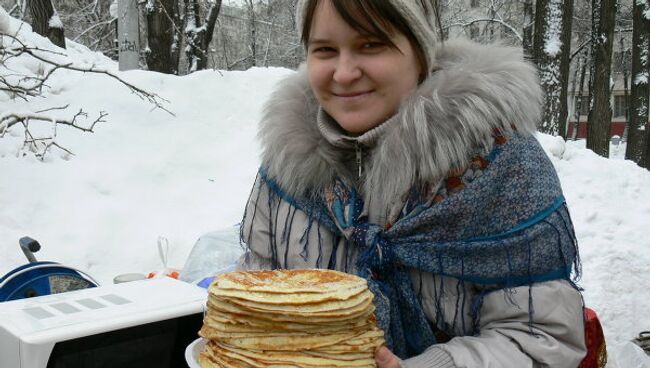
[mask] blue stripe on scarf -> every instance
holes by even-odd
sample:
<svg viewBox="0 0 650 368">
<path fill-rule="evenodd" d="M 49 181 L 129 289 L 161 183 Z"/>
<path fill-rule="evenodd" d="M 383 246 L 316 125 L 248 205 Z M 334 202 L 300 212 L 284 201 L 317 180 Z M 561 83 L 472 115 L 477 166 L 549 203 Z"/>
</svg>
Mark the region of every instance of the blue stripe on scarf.
<svg viewBox="0 0 650 368">
<path fill-rule="evenodd" d="M 530 218 L 517 225 L 511 229 L 503 233 L 489 236 L 485 237 L 480 237 L 467 240 L 467 242 L 475 242 L 493 240 L 498 240 L 496 239 L 507 237 L 513 234 L 521 231 L 538 223 L 542 221 L 556 211 L 565 204 L 565 199 L 563 195 L 560 195 L 551 205 L 537 214 Z"/>
</svg>

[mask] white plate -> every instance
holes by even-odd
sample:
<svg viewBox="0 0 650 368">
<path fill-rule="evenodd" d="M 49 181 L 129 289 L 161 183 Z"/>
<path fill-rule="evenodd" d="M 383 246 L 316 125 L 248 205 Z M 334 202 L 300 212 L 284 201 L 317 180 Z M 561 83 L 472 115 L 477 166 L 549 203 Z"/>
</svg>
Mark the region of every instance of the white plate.
<svg viewBox="0 0 650 368">
<path fill-rule="evenodd" d="M 186 347 L 185 352 L 185 358 L 189 368 L 201 368 L 199 364 L 198 359 L 200 353 L 203 349 L 208 340 L 202 338 L 198 338 Z"/>
</svg>

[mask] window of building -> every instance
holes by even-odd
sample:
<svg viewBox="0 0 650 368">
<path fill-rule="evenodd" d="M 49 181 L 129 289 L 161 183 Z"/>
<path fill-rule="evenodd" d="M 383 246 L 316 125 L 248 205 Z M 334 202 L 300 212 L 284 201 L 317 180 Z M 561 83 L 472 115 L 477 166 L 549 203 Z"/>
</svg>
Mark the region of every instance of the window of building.
<svg viewBox="0 0 650 368">
<path fill-rule="evenodd" d="M 625 117 L 626 115 L 627 104 L 624 95 L 616 95 L 618 96 L 614 96 L 614 103 L 613 116 L 616 117 Z"/>
</svg>

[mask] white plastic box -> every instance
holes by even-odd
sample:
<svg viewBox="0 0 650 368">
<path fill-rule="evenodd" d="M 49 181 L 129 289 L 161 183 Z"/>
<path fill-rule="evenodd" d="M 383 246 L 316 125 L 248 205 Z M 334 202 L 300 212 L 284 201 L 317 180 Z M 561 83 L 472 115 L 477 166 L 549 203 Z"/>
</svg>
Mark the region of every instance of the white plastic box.
<svg viewBox="0 0 650 368">
<path fill-rule="evenodd" d="M 206 290 L 184 282 L 166 277 L 98 287 L 65 293 L 0 303 L 0 368 L 49 368 L 138 367 L 175 368 L 185 366 L 184 348 L 195 339 L 200 328 L 207 298 Z"/>
</svg>

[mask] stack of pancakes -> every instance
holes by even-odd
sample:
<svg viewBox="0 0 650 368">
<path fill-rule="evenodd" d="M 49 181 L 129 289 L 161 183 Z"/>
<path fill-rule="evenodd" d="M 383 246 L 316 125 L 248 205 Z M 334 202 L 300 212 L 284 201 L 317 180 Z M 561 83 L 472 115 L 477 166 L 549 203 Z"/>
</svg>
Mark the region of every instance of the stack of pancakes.
<svg viewBox="0 0 650 368">
<path fill-rule="evenodd" d="M 368 289 L 365 279 L 339 272 L 327 270 L 278 270 L 270 271 L 235 272 L 219 275 L 209 288 L 208 309 L 200 335 L 208 340 L 205 350 L 199 356 L 200 367 L 235 367 L 239 368 L 286 367 L 375 367 L 374 354 L 376 348 L 384 343 L 383 332 L 377 328 L 374 315 L 373 295 Z"/>
</svg>

